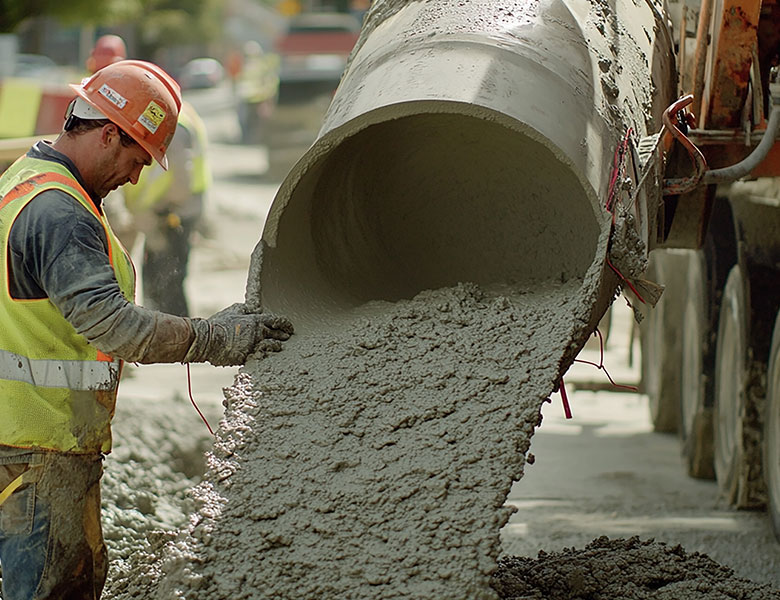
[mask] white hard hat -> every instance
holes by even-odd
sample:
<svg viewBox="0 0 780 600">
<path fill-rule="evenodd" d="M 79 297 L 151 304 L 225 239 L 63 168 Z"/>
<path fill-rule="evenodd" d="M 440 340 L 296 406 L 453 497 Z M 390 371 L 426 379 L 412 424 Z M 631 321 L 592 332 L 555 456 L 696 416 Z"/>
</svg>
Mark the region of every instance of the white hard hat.
<svg viewBox="0 0 780 600">
<path fill-rule="evenodd" d="M 92 106 L 80 97 L 77 97 L 74 102 L 71 114 L 76 117 L 87 120 L 108 119 L 108 117 L 96 108 Z"/>
</svg>

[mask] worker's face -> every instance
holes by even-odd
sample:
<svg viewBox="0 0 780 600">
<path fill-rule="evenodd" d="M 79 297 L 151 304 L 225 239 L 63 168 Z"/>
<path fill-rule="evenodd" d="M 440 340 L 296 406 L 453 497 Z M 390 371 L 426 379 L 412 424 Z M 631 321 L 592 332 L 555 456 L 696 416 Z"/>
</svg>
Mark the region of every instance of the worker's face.
<svg viewBox="0 0 780 600">
<path fill-rule="evenodd" d="M 117 126 L 113 124 L 103 126 L 101 140 L 104 150 L 100 155 L 100 168 L 96 169 L 96 184 L 94 188 L 95 193 L 102 198 L 112 191 L 129 182 L 136 185 L 143 167 L 151 164 L 152 158 L 148 152 L 135 142 L 128 143 L 129 137 L 124 142 Z"/>
</svg>

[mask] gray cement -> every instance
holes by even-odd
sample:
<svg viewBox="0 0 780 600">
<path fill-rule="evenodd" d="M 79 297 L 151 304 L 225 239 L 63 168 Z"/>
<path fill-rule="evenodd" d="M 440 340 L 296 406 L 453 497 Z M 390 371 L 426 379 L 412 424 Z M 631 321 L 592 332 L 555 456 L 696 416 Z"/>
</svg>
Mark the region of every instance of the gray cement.
<svg viewBox="0 0 780 600">
<path fill-rule="evenodd" d="M 471 284 L 421 294 L 413 300 L 396 303 L 371 303 L 355 311 L 349 318 L 289 342 L 282 353 L 248 365 L 228 394 L 227 411 L 204 483 L 195 489 L 201 509 L 192 526 L 178 539 L 158 570 L 167 574 L 158 584 L 158 597 L 186 597 L 195 591 L 209 598 L 495 598 L 489 584 L 500 550 L 499 531 L 510 515 L 504 502 L 512 482 L 522 476 L 524 460 L 542 403 L 555 388 L 562 351 L 576 324 L 578 281 L 531 292 L 508 289 L 489 293 Z"/>
<path fill-rule="evenodd" d="M 499 531 L 510 514 L 504 502 L 513 480 L 521 478 L 540 407 L 555 385 L 560 354 L 581 307 L 576 300 L 582 290 L 573 283 L 526 292 L 515 289 L 482 289 L 472 284 L 422 293 L 412 301 L 368 304 L 314 332 L 292 339 L 281 353 L 249 363 L 226 393 L 226 410 L 203 482 L 194 488 L 197 509 L 179 532 L 155 533 L 148 542 L 137 539 L 163 511 L 156 503 L 142 501 L 156 493 L 133 483 L 139 476 L 124 466 L 107 484 L 112 501 L 131 500 L 109 514 L 109 532 L 125 534 L 106 597 L 115 600 L 133 598 L 285 599 L 290 598 L 396 598 L 433 599 L 514 598 L 552 599 L 578 597 L 701 600 L 778 598 L 778 591 L 737 577 L 705 556 L 651 541 L 599 539 L 582 550 L 500 559 Z M 166 445 L 178 437 L 165 434 L 149 443 Z M 152 463 L 149 457 L 137 456 L 138 462 Z M 169 495 L 174 488 L 156 490 Z"/>
<path fill-rule="evenodd" d="M 636 538 L 627 539 L 611 539 L 601 536 L 580 550 L 569 549 L 556 553 L 541 553 L 537 558 L 505 557 L 501 562 L 492 584 L 502 598 L 516 600 L 569 600 L 573 598 L 598 598 L 642 600 L 728 600 L 736 598 L 744 600 L 780 600 L 780 592 L 768 585 L 759 585 L 734 575 L 732 570 L 717 563 L 705 555 L 697 553 L 688 553 L 680 546 Z"/>
</svg>

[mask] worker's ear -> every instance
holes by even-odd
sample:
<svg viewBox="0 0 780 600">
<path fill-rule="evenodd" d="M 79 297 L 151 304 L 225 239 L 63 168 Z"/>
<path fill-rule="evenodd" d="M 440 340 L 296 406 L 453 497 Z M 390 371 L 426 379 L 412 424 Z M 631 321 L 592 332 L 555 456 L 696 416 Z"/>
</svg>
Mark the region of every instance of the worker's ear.
<svg viewBox="0 0 780 600">
<path fill-rule="evenodd" d="M 101 132 L 101 142 L 104 147 L 107 147 L 113 143 L 119 144 L 121 142 L 118 127 L 113 123 L 107 123 L 102 127 Z"/>
</svg>

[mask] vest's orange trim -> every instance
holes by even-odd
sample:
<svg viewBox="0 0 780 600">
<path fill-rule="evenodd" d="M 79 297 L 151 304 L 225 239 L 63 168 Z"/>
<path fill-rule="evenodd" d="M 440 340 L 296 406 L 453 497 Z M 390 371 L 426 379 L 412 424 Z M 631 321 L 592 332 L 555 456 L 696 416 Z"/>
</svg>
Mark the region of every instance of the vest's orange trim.
<svg viewBox="0 0 780 600">
<path fill-rule="evenodd" d="M 51 181 L 68 186 L 79 192 L 81 196 L 88 200 L 91 208 L 96 215 L 100 217 L 100 212 L 91 197 L 75 178 L 65 176 L 59 173 L 50 172 L 46 173 L 47 177 L 44 181 Z"/>
<path fill-rule="evenodd" d="M 0 209 L 1 209 L 14 200 L 18 198 L 26 195 L 32 192 L 37 186 L 46 181 L 47 175 L 53 175 L 50 173 L 43 173 L 34 176 L 18 184 L 0 200 Z"/>
<path fill-rule="evenodd" d="M 113 250 L 108 233 L 106 225 L 100 212 L 90 196 L 76 179 L 54 172 L 46 172 L 35 175 L 24 181 L 18 184 L 0 200 L 0 209 L 17 198 L 24 196 L 32 192 L 38 187 L 51 182 L 63 185 L 72 189 L 88 201 L 90 210 L 98 219 L 106 232 L 107 240 L 109 260 L 113 266 Z"/>
<path fill-rule="evenodd" d="M 89 201 L 90 206 L 95 214 L 101 216 L 91 197 L 84 189 L 75 178 L 67 177 L 61 174 L 53 172 L 47 172 L 35 175 L 24 181 L 18 184 L 0 200 L 0 209 L 12 201 L 18 198 L 33 192 L 35 188 L 49 182 L 58 183 L 72 188 Z"/>
</svg>

